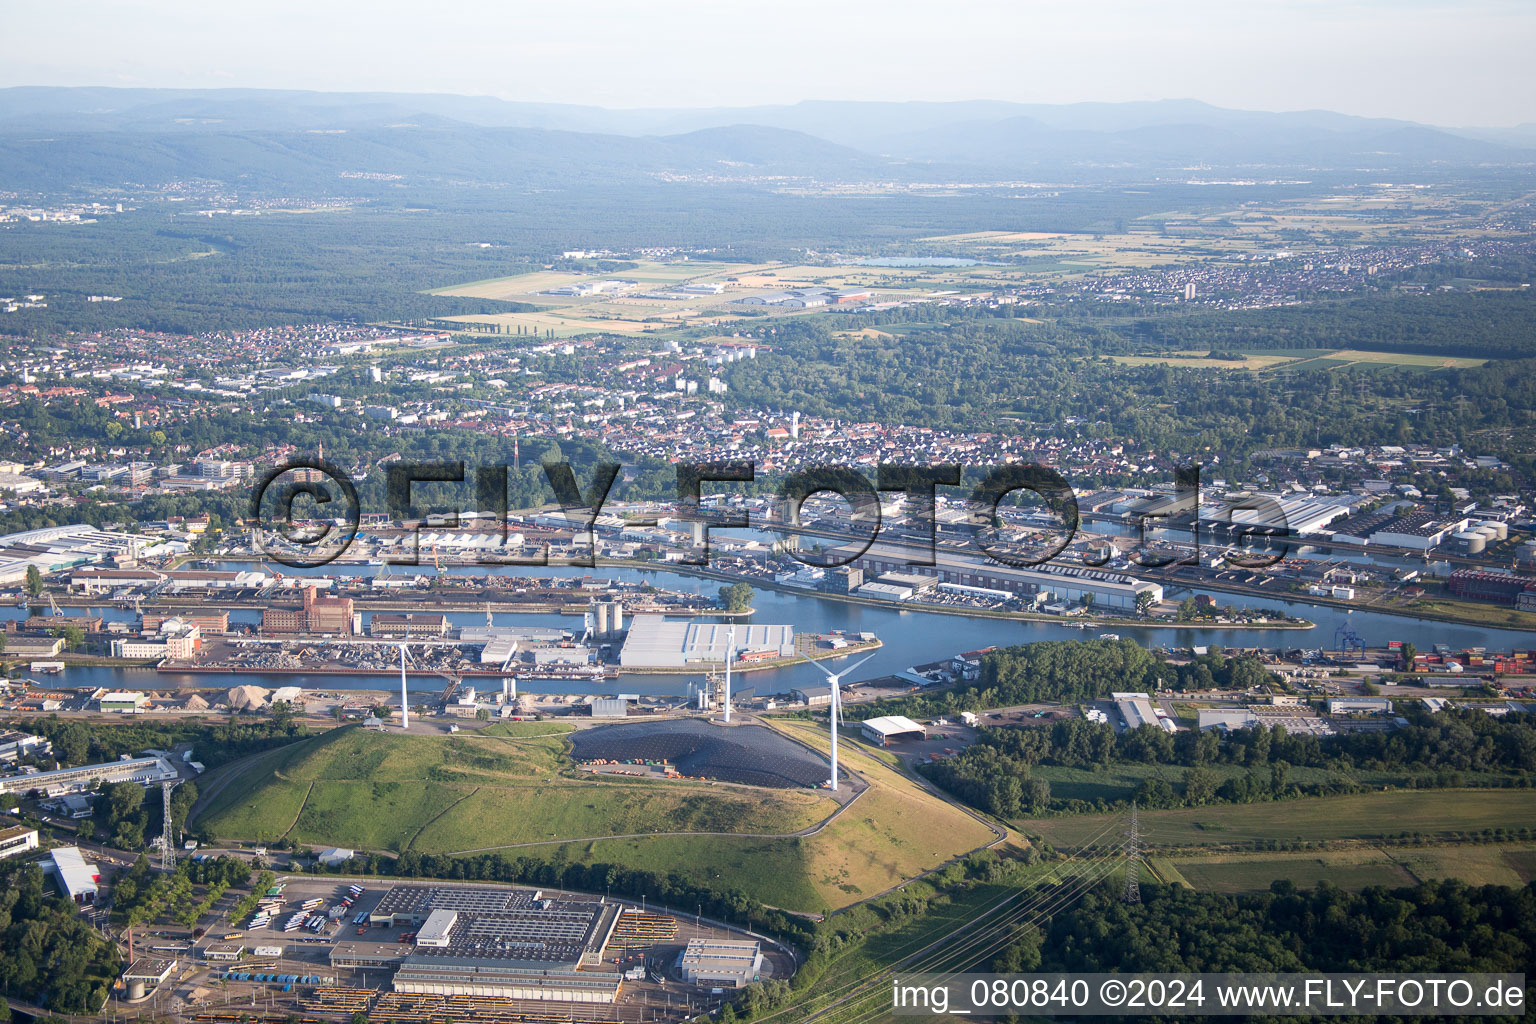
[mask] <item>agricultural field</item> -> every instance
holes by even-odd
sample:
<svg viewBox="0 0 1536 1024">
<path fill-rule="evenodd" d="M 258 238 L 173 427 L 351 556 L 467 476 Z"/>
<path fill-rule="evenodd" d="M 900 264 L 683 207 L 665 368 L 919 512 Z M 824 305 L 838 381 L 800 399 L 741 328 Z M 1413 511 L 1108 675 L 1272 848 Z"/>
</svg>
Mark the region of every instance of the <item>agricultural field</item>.
<svg viewBox="0 0 1536 1024">
<path fill-rule="evenodd" d="M 836 806 L 828 797 L 809 791 L 767 791 L 719 788 L 696 782 L 619 780 L 574 774 L 565 753 L 568 740 L 559 733 L 541 731 L 518 734 L 465 733 L 450 737 L 394 735 L 342 728 L 221 770 L 241 775 L 199 811 L 195 825 L 222 837 L 269 841 L 285 836 L 299 842 L 398 852 L 407 848 L 444 853 L 656 831 L 662 824 L 679 831 L 792 833 L 826 818 Z"/>
<path fill-rule="evenodd" d="M 1151 870 L 1169 882 L 1181 881 L 1201 891 L 1246 892 L 1267 890 L 1273 880 L 1286 879 L 1306 888 L 1325 882 L 1340 888 L 1359 889 L 1375 885 L 1397 887 L 1440 878 L 1455 878 L 1473 885 L 1496 884 L 1517 887 L 1536 879 L 1536 848 L 1529 844 L 1446 844 L 1408 847 L 1359 844 L 1344 849 L 1246 855 L 1238 853 L 1210 854 L 1188 857 L 1154 857 L 1150 859 Z"/>
<path fill-rule="evenodd" d="M 1287 371 L 1330 370 L 1348 367 L 1403 367 L 1428 370 L 1451 368 L 1463 369 L 1486 365 L 1487 359 L 1368 351 L 1349 349 L 1336 350 L 1316 349 L 1303 352 L 1270 350 L 1236 353 L 1243 356 L 1243 360 L 1208 359 L 1209 350 L 1181 351 L 1144 355 L 1112 356 L 1113 362 L 1128 366 L 1164 365 L 1186 368 L 1248 370 L 1258 372 L 1281 368 Z"/>
<path fill-rule="evenodd" d="M 1032 767 L 1032 774 L 1049 782 L 1052 795 L 1055 799 L 1111 802 L 1129 799 L 1138 785 L 1145 779 L 1163 779 L 1177 790 L 1181 787 L 1185 768 L 1180 766 L 1126 763 L 1096 768 L 1083 768 L 1043 765 Z M 1293 766 L 1287 769 L 1286 781 L 1303 785 L 1311 785 L 1336 781 L 1348 781 L 1369 787 L 1400 784 L 1405 778 L 1404 773 L 1361 770 L 1347 772 Z M 1217 764 L 1206 766 L 1219 784 L 1230 778 L 1246 775 L 1249 770 L 1242 766 Z"/>
<path fill-rule="evenodd" d="M 662 289 L 695 280 L 710 280 L 747 273 L 754 269 L 751 265 L 721 263 L 689 260 L 669 262 L 639 261 L 637 268 L 609 273 L 588 273 L 548 270 L 464 283 L 431 290 L 429 294 L 503 300 L 560 302 L 564 297 L 541 295 L 547 290 L 577 283 L 584 280 L 620 279 L 638 281 L 641 285 Z"/>
<path fill-rule="evenodd" d="M 1452 837 L 1489 830 L 1536 826 L 1536 791 L 1525 789 L 1452 789 L 1384 792 L 1346 796 L 1144 812 L 1140 816 L 1148 848 L 1243 847 L 1254 843 L 1370 839 L 1416 832 L 1429 837 Z M 1020 830 L 1030 836 L 1039 836 L 1058 847 L 1071 849 L 1101 829 L 1111 816 L 1081 815 L 1038 819 L 1019 823 Z"/>
<path fill-rule="evenodd" d="M 1212 368 L 1260 371 L 1285 363 L 1296 361 L 1294 356 L 1271 353 L 1238 353 L 1244 356 L 1243 360 L 1208 359 L 1208 350 L 1171 352 L 1166 354 L 1117 356 L 1110 357 L 1118 364 L 1129 366 L 1163 365 L 1192 368 Z"/>
<path fill-rule="evenodd" d="M 1325 354 L 1330 358 L 1344 361 L 1346 365 L 1375 364 L 1433 369 L 1455 368 L 1460 369 L 1484 366 L 1489 360 L 1476 358 L 1394 353 L 1344 349 Z"/>
</svg>

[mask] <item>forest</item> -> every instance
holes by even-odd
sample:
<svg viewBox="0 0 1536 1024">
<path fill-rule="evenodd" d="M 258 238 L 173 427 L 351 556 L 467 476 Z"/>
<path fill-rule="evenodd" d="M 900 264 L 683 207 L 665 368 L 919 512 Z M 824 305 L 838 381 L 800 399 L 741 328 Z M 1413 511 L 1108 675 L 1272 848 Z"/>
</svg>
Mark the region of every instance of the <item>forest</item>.
<svg viewBox="0 0 1536 1024">
<path fill-rule="evenodd" d="M 1226 688 L 1246 689 L 1269 684 L 1276 680 L 1254 655 L 1227 657 L 1217 647 L 1182 664 L 1174 664 L 1130 640 L 1091 639 L 1080 641 L 1038 641 L 991 651 L 981 657 L 979 678 L 960 681 L 942 692 L 890 698 L 869 704 L 871 715 L 905 715 L 916 718 L 1047 701 L 1076 702 L 1101 698 L 1113 692 Z"/>
<path fill-rule="evenodd" d="M 1104 972 L 1175 973 L 1198 972 L 1526 972 L 1536 956 L 1536 883 L 1522 887 L 1472 886 L 1452 879 L 1397 889 L 1374 887 L 1353 894 L 1325 884 L 1306 891 L 1285 880 L 1273 883 L 1269 892 L 1245 895 L 1198 892 L 1186 888 L 1142 883 L 1140 904 L 1125 904 L 1120 886 L 1106 881 L 1042 924 L 1018 930 L 1012 943 L 988 965 L 999 972 Z"/>
<path fill-rule="evenodd" d="M 61 766 L 69 766 L 115 760 L 126 753 L 136 755 L 146 749 L 171 749 L 181 744 L 190 744 L 198 761 L 211 768 L 303 738 L 307 732 L 290 718 L 241 719 L 233 716 L 219 724 L 208 719 L 184 721 L 141 721 L 100 724 L 50 715 L 21 722 L 6 722 L 6 726 L 25 730 L 48 739 Z"/>
<path fill-rule="evenodd" d="M 96 1014 L 106 1004 L 109 988 L 120 965 L 116 946 L 101 937 L 81 918 L 78 908 L 70 899 L 45 894 L 42 871 L 36 864 L 17 860 L 0 860 L 0 988 L 9 995 L 66 1014 Z"/>
<path fill-rule="evenodd" d="M 493 185 L 469 187 L 419 180 L 404 197 L 398 189 L 358 186 L 342 208 L 302 213 L 270 212 L 260 216 L 198 216 L 195 204 L 144 200 L 138 209 L 76 226 L 23 223 L 0 229 L 0 296 L 40 292 L 50 297 L 47 310 L 21 310 L 6 317 L 3 331 L 20 335 L 120 327 L 190 333 L 338 319 L 370 322 L 522 309 L 521 304 L 427 295 L 427 289 L 527 272 L 574 248 L 681 247 L 726 260 L 800 259 L 802 247 L 905 251 L 905 244 L 925 235 L 964 230 L 1087 231 L 1174 205 L 1201 210 L 1233 198 L 1240 190 L 1162 186 L 1134 195 L 1115 189 L 1068 190 L 1022 204 L 988 190 L 938 205 L 917 196 L 801 195 L 736 184 L 693 185 L 627 175 L 621 180 L 564 178 L 552 187 Z M 332 175 L 320 197 L 342 199 L 343 185 Z M 121 303 L 86 303 L 86 295 L 122 295 Z M 208 200 L 208 206 L 231 206 L 231 200 Z"/>
<path fill-rule="evenodd" d="M 782 318 L 758 330 L 772 341 L 773 353 L 738 364 L 729 375 L 733 398 L 747 406 L 791 406 L 813 416 L 849 416 L 952 430 L 993 423 L 998 430 L 1050 436 L 1135 438 L 1151 449 L 1175 452 L 1219 450 L 1233 473 L 1245 471 L 1254 450 L 1332 444 L 1461 444 L 1469 451 L 1499 454 L 1532 476 L 1536 401 L 1523 383 L 1536 373 L 1536 344 L 1527 328 L 1536 312 L 1536 296 L 1524 291 L 1363 298 L 1226 314 L 1177 315 L 1116 322 L 1062 316 L 1036 323 L 1013 319 L 1008 308 L 964 312 L 940 307 L 865 317 Z M 1178 351 L 1283 350 L 1298 357 L 1326 346 L 1495 358 L 1489 366 L 1439 369 L 1385 364 L 1269 370 L 1118 364 L 1110 357 Z M 874 326 L 883 336 L 854 333 L 863 326 Z"/>
<path fill-rule="evenodd" d="M 1323 738 L 1262 725 L 1229 731 L 1184 729 L 1173 735 L 1150 725 L 1118 734 L 1108 725 L 1074 718 L 1039 727 L 980 729 L 977 742 L 955 756 L 921 768 L 930 779 L 965 802 L 1000 817 L 1089 809 L 1082 800 L 1053 800 L 1048 782 L 1030 771 L 1036 765 L 1101 768 L 1122 764 L 1183 766 L 1179 788 L 1160 778 L 1143 778 L 1129 799 L 1140 807 L 1153 809 L 1221 803 L 1243 803 L 1358 791 L 1350 776 L 1356 770 L 1401 772 L 1406 785 L 1419 788 L 1467 785 L 1470 777 L 1496 777 L 1500 785 L 1530 786 L 1536 777 L 1536 726 L 1520 715 L 1496 718 L 1476 709 L 1438 711 L 1408 710 L 1409 724 L 1391 731 L 1347 732 Z M 1287 778 L 1288 769 L 1305 767 L 1335 773 L 1326 781 L 1306 784 Z M 1241 773 L 1214 771 L 1219 765 L 1242 769 Z"/>
</svg>

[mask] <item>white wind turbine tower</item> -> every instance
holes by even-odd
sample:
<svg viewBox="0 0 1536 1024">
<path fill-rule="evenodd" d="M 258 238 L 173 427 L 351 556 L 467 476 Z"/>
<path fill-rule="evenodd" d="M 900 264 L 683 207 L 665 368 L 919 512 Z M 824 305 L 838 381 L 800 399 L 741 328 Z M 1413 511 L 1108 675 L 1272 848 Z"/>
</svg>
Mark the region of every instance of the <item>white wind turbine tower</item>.
<svg viewBox="0 0 1536 1024">
<path fill-rule="evenodd" d="M 408 712 L 406 661 L 407 651 L 405 643 L 399 645 L 400 655 L 402 722 L 402 730 L 408 730 L 409 723 Z"/>
<path fill-rule="evenodd" d="M 729 629 L 725 662 L 724 683 L 724 724 L 730 724 L 731 716 L 731 666 L 734 650 L 735 629 L 733 624 Z"/>
<path fill-rule="evenodd" d="M 841 678 L 849 674 L 876 655 L 870 654 L 861 660 L 837 673 L 833 673 L 819 663 L 807 657 L 803 659 L 818 667 L 828 678 L 831 690 L 831 702 L 829 711 L 831 767 L 830 787 L 832 792 L 838 792 L 838 729 L 842 722 L 840 687 Z"/>
</svg>

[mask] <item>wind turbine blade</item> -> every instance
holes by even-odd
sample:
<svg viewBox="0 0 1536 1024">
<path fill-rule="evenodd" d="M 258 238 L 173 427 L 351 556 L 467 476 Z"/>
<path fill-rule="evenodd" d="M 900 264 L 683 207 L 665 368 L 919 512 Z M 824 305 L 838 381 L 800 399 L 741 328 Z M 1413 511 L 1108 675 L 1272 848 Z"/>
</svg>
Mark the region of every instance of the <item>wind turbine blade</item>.
<svg viewBox="0 0 1536 1024">
<path fill-rule="evenodd" d="M 875 657 L 875 653 L 871 653 L 851 666 L 845 668 L 837 674 L 840 677 L 851 673 L 862 665 Z"/>
<path fill-rule="evenodd" d="M 821 671 L 830 679 L 836 678 L 836 674 L 829 670 L 819 662 L 806 656 L 802 655 L 801 659 L 806 662 L 813 665 Z"/>
</svg>

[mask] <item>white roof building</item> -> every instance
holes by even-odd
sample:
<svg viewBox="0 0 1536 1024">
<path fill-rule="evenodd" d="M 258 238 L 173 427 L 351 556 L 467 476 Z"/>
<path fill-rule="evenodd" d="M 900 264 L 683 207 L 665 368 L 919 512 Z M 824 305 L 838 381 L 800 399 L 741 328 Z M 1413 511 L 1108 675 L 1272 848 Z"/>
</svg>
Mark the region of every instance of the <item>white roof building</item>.
<svg viewBox="0 0 1536 1024">
<path fill-rule="evenodd" d="M 453 909 L 433 909 L 418 931 L 415 941 L 416 946 L 437 947 L 448 947 L 450 940 L 450 934 L 458 919 L 458 912 Z"/>
<path fill-rule="evenodd" d="M 861 729 L 866 737 L 885 746 L 891 739 L 906 735 L 916 734 L 926 738 L 926 731 L 923 726 L 903 716 L 886 716 L 863 721 L 860 725 Z"/>
<path fill-rule="evenodd" d="M 52 851 L 50 857 L 54 871 L 58 877 L 61 890 L 76 903 L 93 903 L 98 890 L 99 872 L 97 866 L 86 861 L 78 847 L 62 847 Z"/>
</svg>

